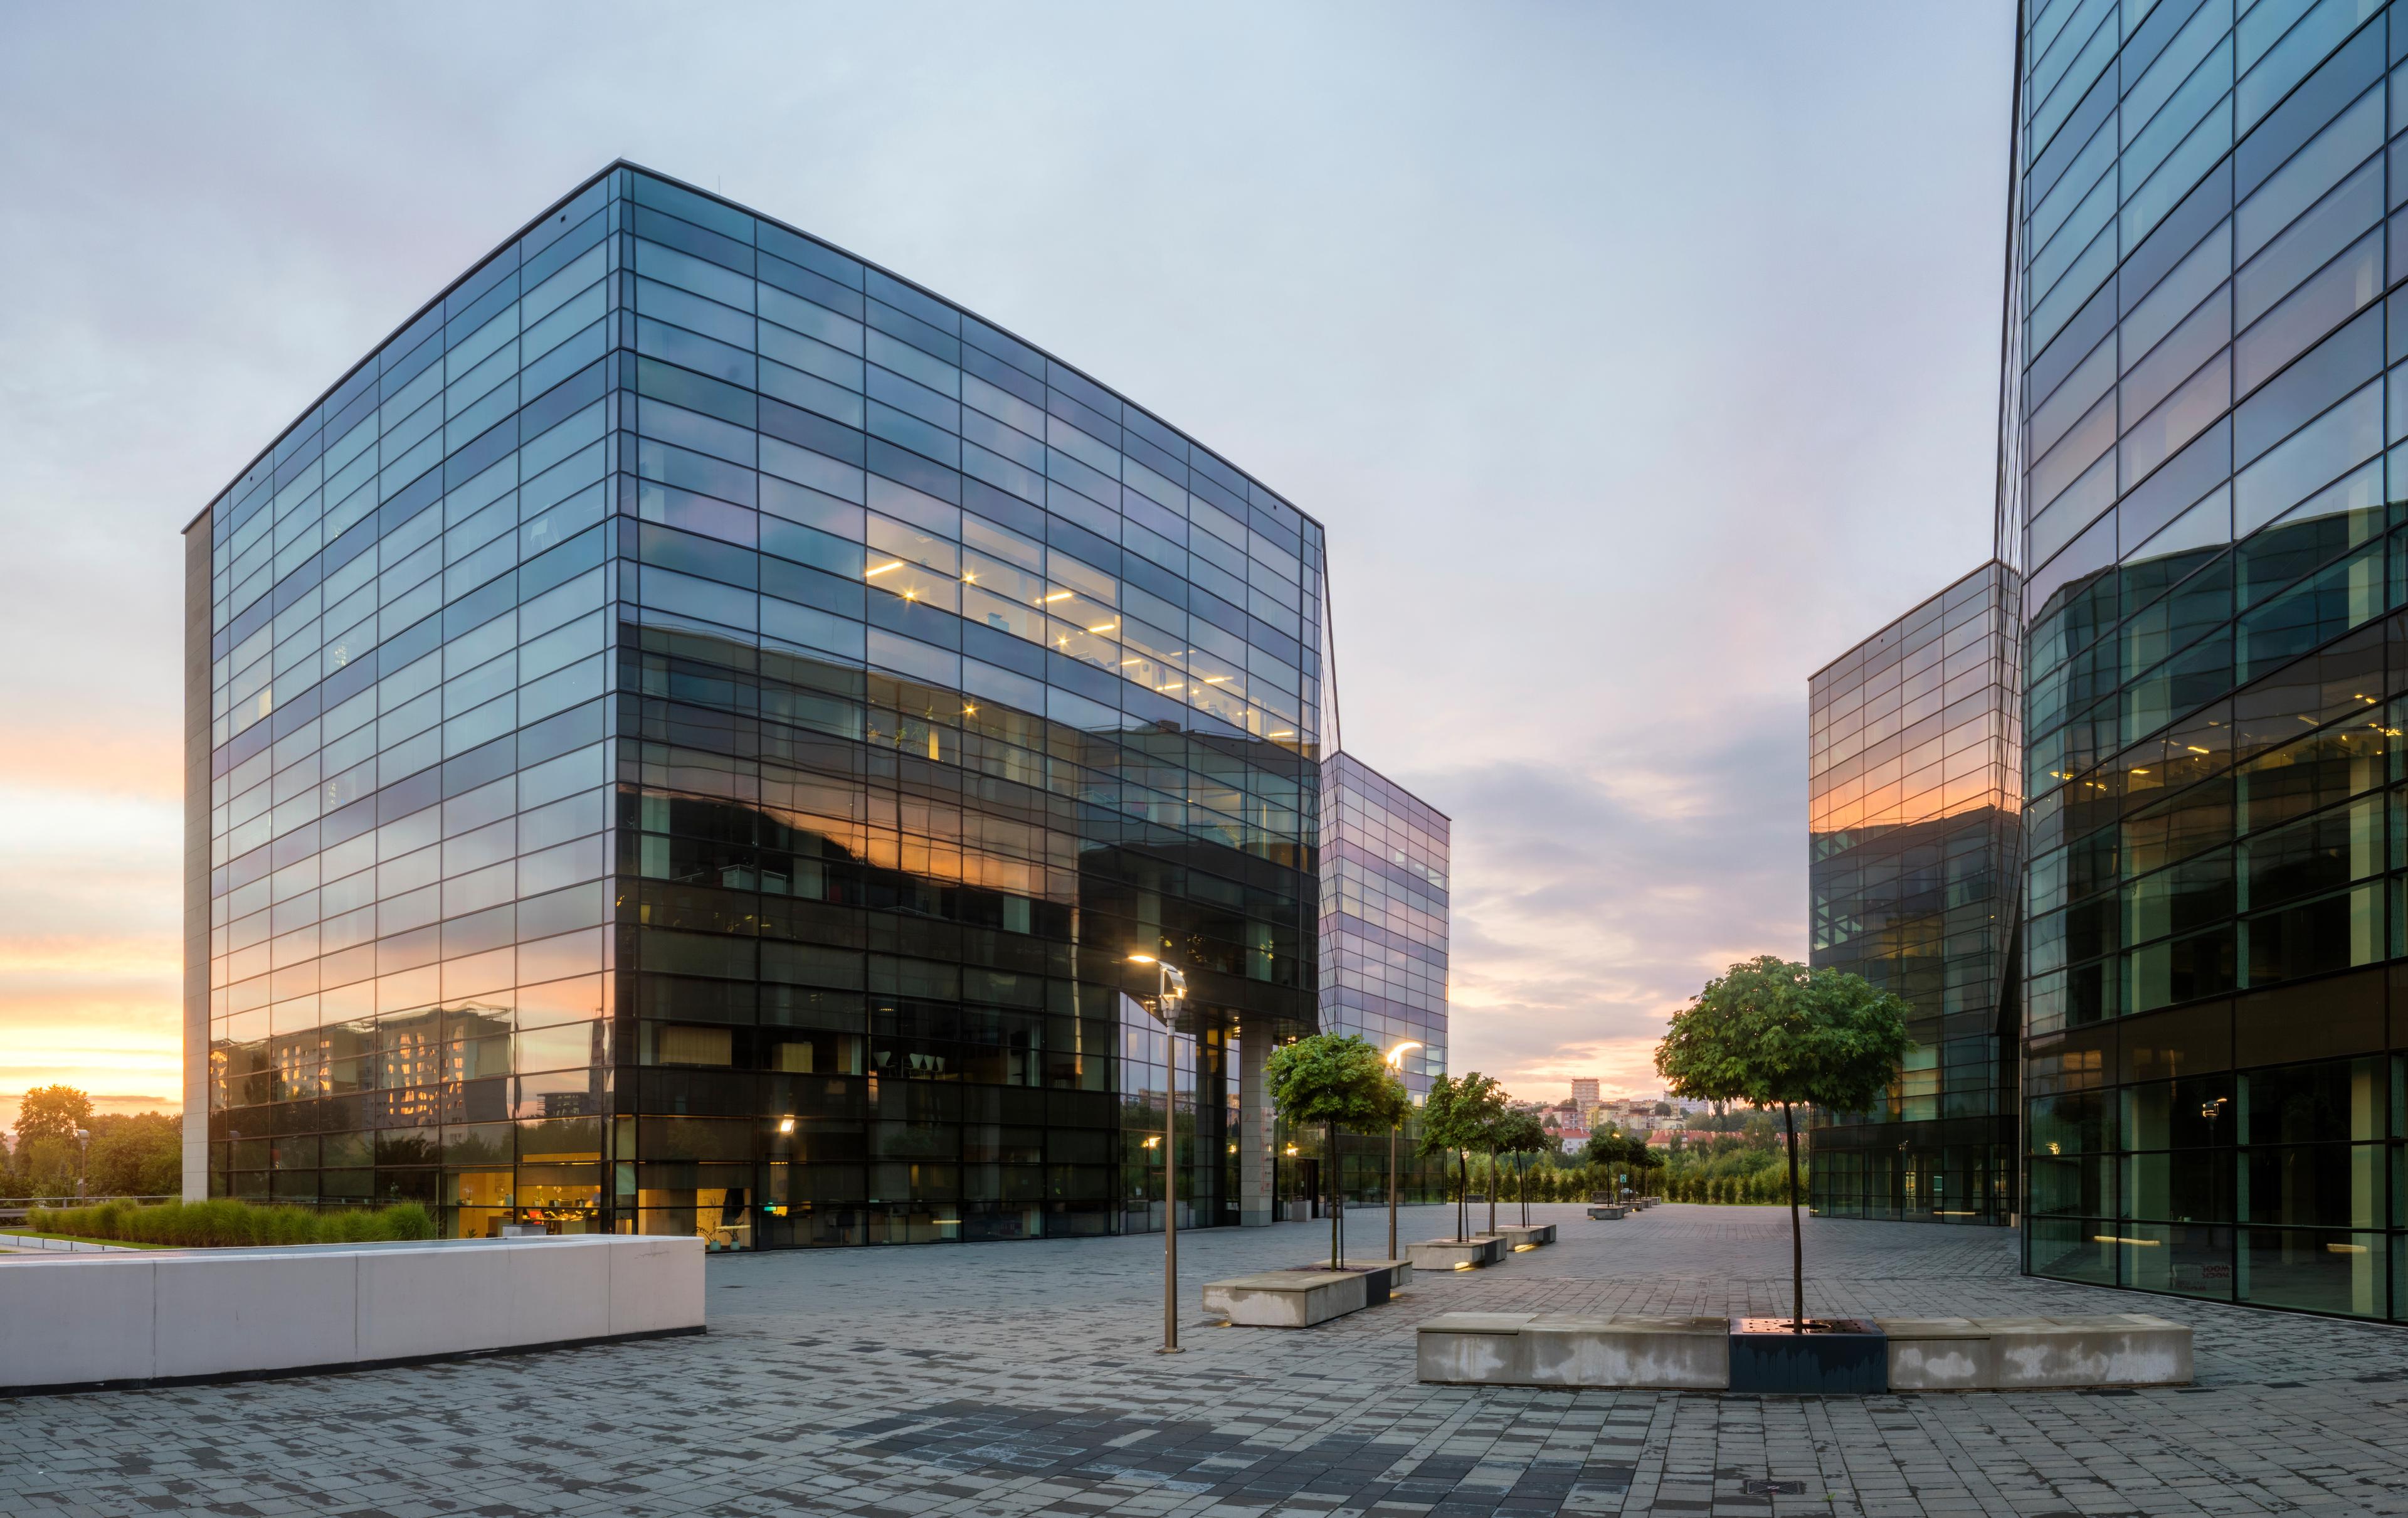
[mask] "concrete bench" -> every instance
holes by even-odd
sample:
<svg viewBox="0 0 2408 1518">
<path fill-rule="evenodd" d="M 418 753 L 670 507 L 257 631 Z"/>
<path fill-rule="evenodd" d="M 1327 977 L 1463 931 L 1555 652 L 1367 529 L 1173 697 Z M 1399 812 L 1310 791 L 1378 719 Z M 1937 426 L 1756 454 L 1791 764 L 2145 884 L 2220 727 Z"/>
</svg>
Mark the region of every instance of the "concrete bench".
<svg viewBox="0 0 2408 1518">
<path fill-rule="evenodd" d="M 1394 1293 L 1410 1283 L 1413 1267 L 1409 1260 L 1348 1260 L 1341 1269 L 1362 1273 L 1366 1278 L 1367 1294 L 1366 1306 L 1377 1306 L 1387 1302 Z M 1331 1268 L 1326 1259 L 1313 1262 L 1307 1268 L 1313 1271 L 1326 1271 Z"/>
<path fill-rule="evenodd" d="M 1554 1243 L 1555 1236 L 1555 1224 L 1533 1224 L 1529 1225 L 1500 1225 L 1498 1231 L 1507 1241 L 1508 1253 Z"/>
<path fill-rule="evenodd" d="M 1440 1315 L 1422 1323 L 1417 1334 L 1417 1373 L 1419 1381 L 1443 1383 L 1722 1390 L 1728 1382 L 1728 1336 L 1724 1318 L 1619 1315 L 1594 1317 L 1556 1314 L 1458 1312 Z"/>
<path fill-rule="evenodd" d="M 1627 1209 L 1621 1206 L 1598 1205 L 1587 1207 L 1587 1216 L 1594 1221 L 1620 1221 L 1625 1217 Z"/>
<path fill-rule="evenodd" d="M 1421 1241 L 1408 1246 L 1407 1256 L 1412 1265 L 1418 1269 L 1439 1272 L 1486 1265 L 1503 1258 L 1506 1243 L 1501 1236 L 1476 1236 L 1468 1239 L 1442 1238 Z"/>
<path fill-rule="evenodd" d="M 2193 1378 L 2193 1331 L 2189 1326 L 2144 1313 L 2089 1316 L 1909 1319 L 1878 1320 L 1888 1339 L 1889 1385 L 1893 1391 L 2002 1390 L 2189 1384 Z"/>
<path fill-rule="evenodd" d="M 1730 1324 L 1725 1318 L 1460 1312 L 1439 1315 L 1418 1325 L 1417 1362 L 1420 1381 L 1448 1383 L 1728 1390 L 1731 1376 Z M 2192 1329 L 2145 1313 L 2074 1317 L 1887 1319 L 1874 1324 L 1885 1337 L 1886 1384 L 1889 1391 L 2005 1391 L 2188 1384 L 2193 1377 Z"/>
<path fill-rule="evenodd" d="M 1206 1311 L 1219 1313 L 1233 1324 L 1294 1328 L 1306 1327 L 1362 1309 L 1368 1304 L 1368 1272 L 1314 1270 L 1274 1271 L 1207 1283 L 1202 1288 L 1201 1303 Z"/>
</svg>

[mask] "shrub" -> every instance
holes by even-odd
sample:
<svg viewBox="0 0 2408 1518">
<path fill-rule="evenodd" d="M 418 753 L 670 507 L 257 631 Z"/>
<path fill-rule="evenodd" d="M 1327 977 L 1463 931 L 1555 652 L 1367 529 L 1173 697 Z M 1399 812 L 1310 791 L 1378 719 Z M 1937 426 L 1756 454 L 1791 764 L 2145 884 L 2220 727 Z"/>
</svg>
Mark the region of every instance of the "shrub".
<svg viewBox="0 0 2408 1518">
<path fill-rule="evenodd" d="M 210 1248 L 423 1239 L 437 1236 L 436 1221 L 423 1206 L 411 1202 L 379 1209 L 359 1208 L 322 1212 L 294 1206 L 256 1206 L 229 1198 L 139 1207 L 120 1201 L 80 1207 L 30 1209 L 28 1222 L 35 1231 L 86 1238 L 196 1248 Z"/>
</svg>

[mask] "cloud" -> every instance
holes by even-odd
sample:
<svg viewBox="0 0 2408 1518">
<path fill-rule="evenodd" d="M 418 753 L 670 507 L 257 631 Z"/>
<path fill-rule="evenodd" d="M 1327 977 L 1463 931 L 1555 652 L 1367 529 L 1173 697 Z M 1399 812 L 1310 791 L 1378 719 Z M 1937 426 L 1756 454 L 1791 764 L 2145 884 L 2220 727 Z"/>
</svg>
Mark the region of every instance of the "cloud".
<svg viewBox="0 0 2408 1518">
<path fill-rule="evenodd" d="M 1743 726 L 1670 716 L 1654 741 L 1606 743 L 1555 761 L 1514 758 L 1430 773 L 1398 772 L 1398 780 L 1450 810 L 1453 825 L 1450 1065 L 1497 1074 L 1524 1096 L 1552 1095 L 1570 1076 L 1597 1074 L 1624 1088 L 1655 1090 L 1651 1051 L 1667 1015 L 1730 962 L 1761 952 L 1803 956 L 1804 716 L 1802 701 L 1751 706 Z"/>
<path fill-rule="evenodd" d="M 958 7 L 938 27 L 913 7 L 597 5 L 577 13 L 429 2 L 413 7 L 0 7 L 0 235 L 22 298 L 0 304 L 0 701 L 20 725 L 0 759 L 0 1065 L 28 1036 L 150 1028 L 172 1063 L 179 909 L 182 527 L 259 449 L 408 313 L 552 198 L 619 152 L 748 201 L 944 292 L 1115 385 L 1262 477 L 1327 525 L 1348 746 L 1456 816 L 1456 1058 L 1538 1086 L 1580 1069 L 1642 1083 L 1653 1028 L 1723 960 L 1800 937 L 1804 675 L 1987 552 L 2010 31 L 1986 6 L 1684 7 Z"/>
<path fill-rule="evenodd" d="M 170 723 L 124 723 L 121 717 L 119 725 L 103 726 L 91 719 L 49 729 L 40 742 L 8 745 L 0 755 L 0 800 L 22 792 L 142 801 L 179 807 L 182 789 L 181 740 Z"/>
</svg>

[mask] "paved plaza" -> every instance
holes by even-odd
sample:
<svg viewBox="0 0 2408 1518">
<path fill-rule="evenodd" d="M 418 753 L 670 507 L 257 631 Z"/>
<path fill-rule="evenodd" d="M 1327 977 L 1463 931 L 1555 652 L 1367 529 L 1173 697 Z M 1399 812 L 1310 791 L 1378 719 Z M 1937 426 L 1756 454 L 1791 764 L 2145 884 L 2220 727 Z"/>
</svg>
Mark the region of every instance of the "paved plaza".
<svg viewBox="0 0 2408 1518">
<path fill-rule="evenodd" d="M 709 1262 L 709 1336 L 395 1370 L 242 1384 L 0 1401 L 0 1512 L 14 1514 L 555 1514 L 1153 1515 L 1845 1514 L 2408 1513 L 2408 1331 L 2028 1280 L 2014 1274 L 2011 1234 L 1992 1229 L 1808 1220 L 1809 1308 L 1824 1313 L 1901 1316 L 2153 1310 L 2197 1325 L 2198 1385 L 2150 1391 L 1784 1398 L 1425 1386 L 1413 1381 L 1413 1323 L 1462 1309 L 1774 1314 L 1787 1308 L 1788 1228 L 1777 1209 L 1670 1206 L 1609 1223 L 1570 1207 L 1532 1207 L 1533 1220 L 1561 1222 L 1563 1241 L 1482 1271 L 1419 1279 L 1398 1301 L 1308 1331 L 1207 1327 L 1194 1305 L 1202 1280 L 1314 1259 L 1326 1245 L 1326 1222 L 1182 1235 L 1184 1354 L 1160 1357 L 1159 1237 L 722 1256 Z M 1354 1213 L 1349 1252 L 1368 1257 L 1384 1243 L 1384 1213 Z M 1451 1232 L 1451 1208 L 1409 1209 L 1407 1240 Z"/>
</svg>

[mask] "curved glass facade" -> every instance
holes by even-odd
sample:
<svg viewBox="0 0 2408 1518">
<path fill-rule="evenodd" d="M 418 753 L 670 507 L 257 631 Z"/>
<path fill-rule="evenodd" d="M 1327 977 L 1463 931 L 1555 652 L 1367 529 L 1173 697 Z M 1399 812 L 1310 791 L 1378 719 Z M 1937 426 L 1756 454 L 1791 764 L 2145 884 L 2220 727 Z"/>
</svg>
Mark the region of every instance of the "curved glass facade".
<svg viewBox="0 0 2408 1518">
<path fill-rule="evenodd" d="M 700 1235 L 724 1247 L 1031 1236 L 1160 1226 L 1163 1105 L 1176 1092 L 1183 1218 L 1236 1222 L 1238 1178 L 1268 1125 L 1240 1122 L 1239 1048 L 1314 1026 L 1323 529 L 1258 483 L 1111 391 L 927 292 L 773 221 L 628 166 L 614 166 L 551 208 L 362 362 L 187 528 L 190 867 L 188 1046 L 208 1112 L 187 1189 L 326 1205 L 419 1199 L 462 1236 L 515 1224 Z M 1180 965 L 1192 990 L 1174 1041 L 1147 1014 L 1156 977 L 1132 952 Z"/>
<path fill-rule="evenodd" d="M 2408 593 L 2408 455 L 2388 450 L 2407 434 L 2408 293 L 2386 295 L 2408 271 L 2408 10 L 2367 0 L 2052 0 L 2027 4 L 2019 57 L 2004 523 L 2026 574 L 2028 1017 L 2025 1052 L 2028 1266 L 2044 1275 L 2362 1317 L 2408 1317 L 2402 1060 L 2408 1038 L 2407 864 Z"/>
</svg>

